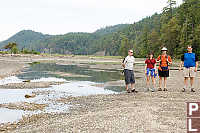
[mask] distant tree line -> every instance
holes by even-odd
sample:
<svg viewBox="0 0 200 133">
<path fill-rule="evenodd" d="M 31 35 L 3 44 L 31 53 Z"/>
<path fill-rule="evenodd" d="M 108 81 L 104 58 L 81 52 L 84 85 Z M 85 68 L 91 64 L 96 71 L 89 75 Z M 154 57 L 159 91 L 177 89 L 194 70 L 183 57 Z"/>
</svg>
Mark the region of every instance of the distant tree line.
<svg viewBox="0 0 200 133">
<path fill-rule="evenodd" d="M 153 52 L 156 56 L 160 54 L 161 47 L 166 46 L 168 49 L 170 55 L 175 58 L 180 58 L 185 50 L 187 45 L 192 45 L 194 50 L 200 57 L 200 0 L 184 0 L 182 4 L 178 7 L 176 7 L 176 0 L 167 0 L 166 3 L 166 7 L 163 8 L 163 12 L 160 14 L 155 13 L 154 15 L 145 18 L 138 22 L 131 24 L 121 24 L 100 29 L 93 33 L 70 33 L 62 35 L 45 35 L 31 31 L 23 31 L 17 34 L 10 39 L 5 42 L 0 43 L 0 44 L 8 44 L 9 41 L 19 43 L 18 47 L 21 49 L 23 48 L 31 51 L 34 50 L 40 52 L 47 53 L 72 54 L 89 55 L 97 53 L 95 52 L 103 51 L 104 55 L 108 55 L 117 56 L 117 55 L 126 56 L 128 49 L 133 49 L 135 57 L 146 57 L 149 52 Z"/>
</svg>

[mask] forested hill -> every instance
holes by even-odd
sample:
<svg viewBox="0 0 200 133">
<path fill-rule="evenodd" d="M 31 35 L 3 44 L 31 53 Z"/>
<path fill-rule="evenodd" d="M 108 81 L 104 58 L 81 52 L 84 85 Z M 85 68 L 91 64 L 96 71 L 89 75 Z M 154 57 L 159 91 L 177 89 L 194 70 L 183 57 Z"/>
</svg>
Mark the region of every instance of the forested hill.
<svg viewBox="0 0 200 133">
<path fill-rule="evenodd" d="M 95 34 L 102 35 L 111 34 L 109 33 L 117 32 L 122 30 L 130 24 L 117 24 L 119 25 L 109 26 L 108 26 L 104 28 L 102 28 L 94 32 Z"/>
<path fill-rule="evenodd" d="M 17 33 L 6 41 L 0 42 L 0 47 L 3 47 L 10 42 L 14 42 L 17 43 L 19 49 L 26 48 L 31 50 L 32 49 L 42 52 L 60 53 L 63 54 L 92 54 L 103 49 L 96 49 L 101 47 L 94 46 L 99 44 L 97 44 L 97 43 L 101 37 L 117 32 L 124 28 L 128 26 L 128 24 L 120 24 L 118 25 L 105 27 L 98 30 L 93 33 L 84 33 L 80 32 L 76 33 L 69 33 L 62 35 L 45 35 L 41 33 L 32 31 L 30 30 L 24 30 Z"/>
<path fill-rule="evenodd" d="M 41 33 L 32 31 L 33 30 L 25 30 L 18 32 L 18 33 L 11 37 L 7 40 L 2 42 L 0 42 L 0 47 L 4 46 L 10 42 L 17 42 L 15 43 L 19 44 L 19 48 L 27 47 L 29 45 L 33 43 L 38 40 L 42 40 L 46 38 L 50 37 L 50 35 L 45 35 Z"/>
<path fill-rule="evenodd" d="M 154 15 L 145 18 L 140 21 L 133 24 L 122 24 L 108 27 L 100 29 L 93 33 L 70 33 L 62 35 L 51 36 L 47 35 L 41 35 L 41 37 L 30 37 L 26 42 L 26 38 L 22 38 L 16 41 L 14 36 L 7 40 L 4 44 L 11 41 L 15 41 L 17 42 L 19 46 L 25 46 L 30 49 L 34 49 L 40 51 L 44 51 L 44 48 L 48 52 L 54 53 L 71 54 L 93 54 L 100 51 L 104 51 L 104 55 L 120 55 L 125 56 L 128 49 L 134 49 L 134 55 L 138 57 L 144 57 L 150 52 L 154 52 L 156 56 L 160 53 L 160 48 L 165 45 L 168 49 L 168 53 L 170 56 L 179 58 L 185 50 L 187 45 L 192 45 L 195 52 L 200 56 L 200 0 L 184 0 L 182 4 L 178 7 L 176 7 L 176 1 L 172 0 L 166 0 L 166 7 L 163 7 L 163 12 L 160 14 L 155 13 Z"/>
</svg>

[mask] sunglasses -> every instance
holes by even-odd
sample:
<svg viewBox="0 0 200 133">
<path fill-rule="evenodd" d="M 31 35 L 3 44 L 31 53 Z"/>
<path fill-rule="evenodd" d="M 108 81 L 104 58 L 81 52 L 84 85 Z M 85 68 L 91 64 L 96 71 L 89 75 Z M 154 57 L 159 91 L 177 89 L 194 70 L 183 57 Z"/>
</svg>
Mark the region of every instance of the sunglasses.
<svg viewBox="0 0 200 133">
<path fill-rule="evenodd" d="M 131 53 L 134 53 L 132 52 L 128 51 Z"/>
</svg>

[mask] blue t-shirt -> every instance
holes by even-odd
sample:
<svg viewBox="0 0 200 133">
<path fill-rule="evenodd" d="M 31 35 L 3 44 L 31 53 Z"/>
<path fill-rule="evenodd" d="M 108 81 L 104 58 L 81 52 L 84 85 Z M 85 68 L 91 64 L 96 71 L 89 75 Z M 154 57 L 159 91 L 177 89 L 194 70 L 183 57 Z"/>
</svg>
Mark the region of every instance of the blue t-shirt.
<svg viewBox="0 0 200 133">
<path fill-rule="evenodd" d="M 188 68 L 191 67 L 195 67 L 196 65 L 197 60 L 198 62 L 198 58 L 196 54 L 194 53 L 185 53 L 184 56 L 182 56 L 181 60 L 184 61 L 184 67 Z"/>
</svg>

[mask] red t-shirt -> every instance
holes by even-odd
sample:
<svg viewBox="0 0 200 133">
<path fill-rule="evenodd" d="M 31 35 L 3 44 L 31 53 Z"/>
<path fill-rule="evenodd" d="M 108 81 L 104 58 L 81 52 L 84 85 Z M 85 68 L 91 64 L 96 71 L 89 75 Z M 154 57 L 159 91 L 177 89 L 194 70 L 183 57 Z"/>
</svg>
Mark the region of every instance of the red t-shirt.
<svg viewBox="0 0 200 133">
<path fill-rule="evenodd" d="M 155 64 L 156 64 L 156 60 L 154 59 L 146 59 L 145 64 L 147 64 L 147 68 L 153 69 Z"/>
</svg>

